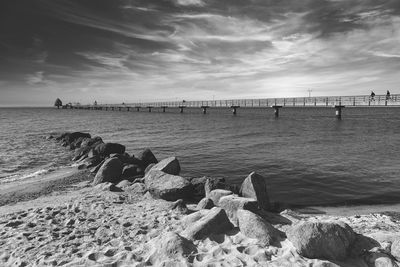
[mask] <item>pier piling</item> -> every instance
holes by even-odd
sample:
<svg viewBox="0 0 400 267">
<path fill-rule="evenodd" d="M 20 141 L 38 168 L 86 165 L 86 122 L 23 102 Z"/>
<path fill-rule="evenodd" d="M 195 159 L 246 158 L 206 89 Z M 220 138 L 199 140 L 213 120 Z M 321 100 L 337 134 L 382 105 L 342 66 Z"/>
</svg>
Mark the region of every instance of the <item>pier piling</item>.
<svg viewBox="0 0 400 267">
<path fill-rule="evenodd" d="M 278 118 L 279 116 L 279 111 L 281 107 L 282 109 L 282 106 L 278 105 L 273 105 L 272 107 L 274 110 L 275 117 Z"/>
<path fill-rule="evenodd" d="M 231 106 L 232 111 L 233 115 L 237 115 L 237 109 L 241 106 Z"/>
<path fill-rule="evenodd" d="M 207 108 L 209 108 L 209 106 L 201 106 L 202 112 L 204 114 L 208 113 L 207 112 Z"/>
<path fill-rule="evenodd" d="M 183 113 L 183 111 L 186 106 L 179 106 L 180 112 L 181 113 Z"/>
<path fill-rule="evenodd" d="M 342 117 L 342 109 L 346 107 L 342 105 L 335 105 L 335 112 L 336 118 L 340 120 Z"/>
</svg>

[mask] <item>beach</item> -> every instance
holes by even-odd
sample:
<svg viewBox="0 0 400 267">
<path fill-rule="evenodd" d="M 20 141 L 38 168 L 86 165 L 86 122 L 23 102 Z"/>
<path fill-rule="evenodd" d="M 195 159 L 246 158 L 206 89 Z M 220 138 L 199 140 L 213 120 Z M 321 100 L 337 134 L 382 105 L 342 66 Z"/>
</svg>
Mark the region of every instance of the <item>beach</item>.
<svg viewBox="0 0 400 267">
<path fill-rule="evenodd" d="M 205 194 L 203 199 L 212 199 L 215 207 L 201 206 L 205 201 L 185 198 L 187 184 L 177 180 L 181 168 L 177 158 L 170 157 L 153 164 L 144 177 L 112 182 L 105 180 L 94 186 L 94 181 L 101 176 L 107 180 L 105 166 L 116 159 L 124 161 L 123 154 L 108 155 L 95 175 L 92 168 L 75 167 L 50 173 L 35 182 L 28 179 L 4 186 L 0 192 L 2 203 L 0 209 L 1 265 L 8 266 L 398 266 L 396 241 L 400 240 L 400 217 L 398 205 L 339 207 L 304 207 L 300 209 L 288 209 L 277 211 L 266 211 L 258 207 L 269 204 L 246 197 L 243 184 L 239 195 L 227 189 L 229 185 L 208 178 L 189 181 L 194 185 L 203 185 L 205 192 L 197 187 L 192 192 Z M 322 223 L 327 226 L 341 227 L 343 222 L 353 230 L 346 229 L 351 235 L 349 244 L 336 240 L 334 245 L 338 247 L 345 246 L 345 256 L 326 254 L 310 242 L 310 249 L 318 256 L 304 257 L 305 252 L 299 248 L 293 231 L 304 224 L 313 224 Z M 255 174 L 250 174 L 242 183 L 251 183 L 258 179 Z M 142 161 L 152 159 L 147 152 L 137 157 Z M 151 183 L 150 179 L 165 179 L 163 185 Z M 321 239 L 328 233 L 317 232 Z M 246 230 L 246 224 L 253 227 L 251 232 Z M 116 149 L 120 146 L 102 146 Z M 261 235 L 251 233 L 260 231 Z"/>
</svg>

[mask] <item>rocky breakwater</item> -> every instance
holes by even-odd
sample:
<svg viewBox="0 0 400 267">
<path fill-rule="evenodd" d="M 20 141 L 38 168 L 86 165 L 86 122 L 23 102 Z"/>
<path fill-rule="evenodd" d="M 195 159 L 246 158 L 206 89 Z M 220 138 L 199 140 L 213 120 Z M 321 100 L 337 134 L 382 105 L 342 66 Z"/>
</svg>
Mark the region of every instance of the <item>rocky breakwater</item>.
<svg viewBox="0 0 400 267">
<path fill-rule="evenodd" d="M 377 227 L 393 232 L 400 232 L 400 222 L 392 217 L 362 216 L 345 217 L 306 215 L 287 210 L 281 212 L 273 211 L 268 194 L 267 178 L 254 172 L 245 177 L 240 187 L 227 184 L 223 179 L 209 177 L 189 178 L 180 176 L 181 165 L 176 157 L 171 157 L 158 161 L 150 149 L 145 149 L 137 157 L 127 154 L 123 145 L 112 143 L 104 143 L 100 137 L 93 137 L 84 133 L 68 133 L 54 138 L 63 145 L 75 150 L 74 160 L 78 162 L 80 168 L 89 168 L 94 175 L 92 185 L 95 190 L 114 195 L 122 203 L 127 199 L 135 199 L 129 204 L 143 207 L 143 201 L 154 200 L 151 205 L 160 206 L 169 214 L 173 213 L 176 220 L 141 243 L 142 248 L 134 256 L 136 265 L 139 258 L 142 265 L 171 266 L 204 266 L 208 265 L 249 266 L 398 266 L 400 241 L 400 235 L 373 235 Z M 120 263 L 128 263 L 131 259 L 123 258 Z M 148 207 L 143 216 L 152 209 Z"/>
</svg>

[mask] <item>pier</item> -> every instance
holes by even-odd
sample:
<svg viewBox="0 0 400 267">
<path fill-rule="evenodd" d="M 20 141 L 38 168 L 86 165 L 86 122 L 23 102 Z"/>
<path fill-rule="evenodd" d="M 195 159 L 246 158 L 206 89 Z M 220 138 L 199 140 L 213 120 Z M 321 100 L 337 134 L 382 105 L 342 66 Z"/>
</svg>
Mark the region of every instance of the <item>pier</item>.
<svg viewBox="0 0 400 267">
<path fill-rule="evenodd" d="M 165 114 L 167 107 L 172 113 L 175 109 L 180 113 L 184 113 L 184 109 L 189 108 L 194 109 L 198 108 L 200 113 L 207 114 L 208 109 L 219 108 L 223 108 L 230 109 L 233 115 L 237 115 L 239 108 L 272 108 L 277 119 L 280 115 L 280 110 L 291 107 L 321 107 L 332 108 L 337 119 L 342 119 L 342 110 L 346 107 L 400 107 L 400 94 L 394 94 L 389 96 L 385 95 L 376 95 L 372 98 L 370 95 L 348 96 L 328 96 L 306 97 L 272 98 L 250 99 L 217 100 L 195 101 L 184 101 L 156 102 L 113 104 L 79 105 L 70 106 L 67 108 L 76 109 L 101 110 L 113 110 L 126 111 L 135 110 L 139 112 L 144 109 L 151 113 L 153 109 L 158 109 Z"/>
</svg>

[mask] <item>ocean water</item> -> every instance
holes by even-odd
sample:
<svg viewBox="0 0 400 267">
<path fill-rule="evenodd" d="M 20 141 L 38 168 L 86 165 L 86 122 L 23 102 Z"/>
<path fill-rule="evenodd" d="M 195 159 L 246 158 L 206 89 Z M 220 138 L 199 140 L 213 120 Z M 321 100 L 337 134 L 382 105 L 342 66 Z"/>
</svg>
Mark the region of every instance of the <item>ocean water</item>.
<svg viewBox="0 0 400 267">
<path fill-rule="evenodd" d="M 73 131 L 82 131 L 101 136 L 105 142 L 117 142 L 126 146 L 128 153 L 136 155 L 144 148 L 150 148 L 159 159 L 174 155 L 178 157 L 181 163 L 183 176 L 192 177 L 208 176 L 221 177 L 232 183 L 240 183 L 251 171 L 256 171 L 268 179 L 269 194 L 272 201 L 295 205 L 339 205 L 395 203 L 400 201 L 400 108 L 344 108 L 342 121 L 336 120 L 333 108 L 285 108 L 281 110 L 279 119 L 274 118 L 272 109 L 239 109 L 237 116 L 233 116 L 228 109 L 209 109 L 206 115 L 201 114 L 200 109 L 186 109 L 183 115 L 173 108 L 164 113 L 156 111 L 150 112 L 122 111 L 60 110 L 49 108 L 0 108 L 0 184 L 30 177 L 39 177 L 44 173 L 70 164 L 71 151 L 43 138 L 52 132 Z"/>
</svg>

